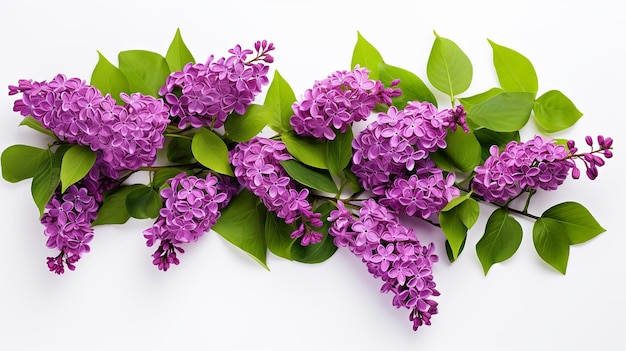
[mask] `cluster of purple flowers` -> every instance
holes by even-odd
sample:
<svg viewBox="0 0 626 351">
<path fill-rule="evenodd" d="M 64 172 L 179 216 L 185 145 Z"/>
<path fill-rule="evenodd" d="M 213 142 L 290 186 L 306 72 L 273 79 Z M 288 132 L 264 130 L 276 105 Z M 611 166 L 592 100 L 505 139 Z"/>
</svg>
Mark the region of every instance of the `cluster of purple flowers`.
<svg viewBox="0 0 626 351">
<path fill-rule="evenodd" d="M 510 141 L 501 153 L 496 145 L 490 147 L 490 155 L 483 164 L 475 168 L 476 174 L 472 183 L 472 189 L 487 201 L 498 202 L 504 202 L 519 195 L 523 190 L 554 190 L 563 183 L 575 163 L 570 159 L 568 150 L 563 145 L 559 145 L 553 140 L 540 136 L 536 136 L 532 139 L 525 142 Z"/>
<path fill-rule="evenodd" d="M 394 81 L 391 87 L 385 88 L 381 82 L 369 79 L 369 69 L 357 67 L 351 71 L 336 71 L 323 80 L 315 82 L 313 88 L 305 90 L 303 99 L 294 103 L 292 107 L 294 114 L 289 121 L 297 134 L 305 136 L 312 136 L 319 139 L 328 140 L 335 139 L 337 130 L 343 134 L 352 123 L 365 120 L 378 103 L 392 105 L 391 97 L 401 96 L 401 90 L 394 88 L 400 81 Z"/>
<path fill-rule="evenodd" d="M 398 110 L 394 107 L 389 108 L 388 112 L 379 114 L 377 120 L 367 126 L 355 139 L 352 145 L 354 150 L 352 170 L 359 179 L 363 187 L 374 194 L 381 197 L 381 203 L 412 216 L 416 215 L 426 218 L 438 212 L 454 197 L 460 193 L 454 185 L 454 174 L 445 175 L 441 169 L 437 168 L 429 157 L 430 153 L 446 146 L 445 138 L 449 130 L 455 130 L 457 125 L 468 131 L 465 118 L 465 112 L 462 106 L 452 109 L 437 110 L 430 102 L 411 102 L 402 110 Z"/>
<path fill-rule="evenodd" d="M 613 155 L 612 150 L 613 139 L 609 137 L 605 138 L 603 135 L 597 136 L 598 148 L 597 150 L 593 150 L 594 142 L 592 136 L 586 136 L 585 143 L 593 149 L 589 152 L 578 154 L 577 155 L 578 149 L 575 145 L 575 140 L 568 140 L 567 145 L 572 159 L 581 159 L 586 168 L 586 174 L 590 180 L 594 180 L 598 175 L 598 168 L 604 165 L 606 161 L 596 154 L 600 154 L 606 158 L 611 158 Z M 572 170 L 572 177 L 577 180 L 580 176 L 580 169 L 578 169 L 574 162 Z"/>
<path fill-rule="evenodd" d="M 43 127 L 51 131 L 60 139 L 69 143 L 89 146 L 104 162 L 104 170 L 111 178 L 117 178 L 121 170 L 136 170 L 143 166 L 152 165 L 156 159 L 156 150 L 162 148 L 164 140 L 163 133 L 169 122 L 169 109 L 162 100 L 136 93 L 130 95 L 122 94 L 121 97 L 127 106 L 116 105 L 116 101 L 109 95 L 103 96 L 99 90 L 77 78 L 68 79 L 60 73 L 51 81 L 34 82 L 30 80 L 20 80 L 18 86 L 10 86 L 10 95 L 22 93 L 22 98 L 15 101 L 13 110 L 24 116 L 31 116 L 41 123 Z"/>
<path fill-rule="evenodd" d="M 439 295 L 433 278 L 432 269 L 433 264 L 438 261 L 438 257 L 434 254 L 434 245 L 422 246 L 416 236 L 413 230 L 402 225 L 395 212 L 379 204 L 373 198 L 362 202 L 358 219 L 353 218 L 351 211 L 346 208 L 342 202 L 338 201 L 338 210 L 331 211 L 329 219 L 332 223 L 329 233 L 334 236 L 334 244 L 341 247 L 346 247 L 366 264 L 370 273 L 377 278 L 381 278 L 384 282 L 380 292 L 386 293 L 391 292 L 394 296 L 392 302 L 397 308 L 403 307 L 411 310 L 409 318 L 413 323 L 413 329 L 417 330 L 423 324 L 430 325 L 431 316 L 438 312 L 437 308 L 438 304 L 431 298 Z"/>
<path fill-rule="evenodd" d="M 251 49 L 243 49 L 238 45 L 228 51 L 232 56 L 214 61 L 212 54 L 205 63 L 189 63 L 180 71 L 171 73 L 159 93 L 171 107 L 171 117 L 179 117 L 178 126 L 182 130 L 189 124 L 193 127 L 209 126 L 216 128 L 223 126 L 227 116 L 234 111 L 241 115 L 252 102 L 263 86 L 269 83 L 267 76 L 269 68 L 265 63 L 273 63 L 273 57 L 268 53 L 274 49 L 274 45 L 264 40 L 255 42 L 256 56 L 248 61 L 247 56 L 254 53 Z"/>
<path fill-rule="evenodd" d="M 322 238 L 322 234 L 312 230 L 309 224 L 316 227 L 321 226 L 320 214 L 312 212 L 312 207 L 307 198 L 310 192 L 306 188 L 299 190 L 295 181 L 291 179 L 280 163 L 281 160 L 287 160 L 292 158 L 283 142 L 261 137 L 254 137 L 250 141 L 237 144 L 230 154 L 230 161 L 234 168 L 234 174 L 240 183 L 262 200 L 267 209 L 274 212 L 288 224 L 300 221 L 298 228 L 291 235 L 292 239 L 302 237 L 301 244 L 305 246 L 320 242 Z"/>
<path fill-rule="evenodd" d="M 160 211 L 160 215 L 152 227 L 146 229 L 143 233 L 149 247 L 159 242 L 158 248 L 153 255 L 153 262 L 160 270 L 167 271 L 171 264 L 179 265 L 176 252 L 184 253 L 181 244 L 195 242 L 216 223 L 221 214 L 220 210 L 226 206 L 235 193 L 238 187 L 227 178 L 221 179 L 209 173 L 204 179 L 182 173 L 168 180 L 169 187 L 164 188 L 160 193 L 165 205 Z"/>
</svg>

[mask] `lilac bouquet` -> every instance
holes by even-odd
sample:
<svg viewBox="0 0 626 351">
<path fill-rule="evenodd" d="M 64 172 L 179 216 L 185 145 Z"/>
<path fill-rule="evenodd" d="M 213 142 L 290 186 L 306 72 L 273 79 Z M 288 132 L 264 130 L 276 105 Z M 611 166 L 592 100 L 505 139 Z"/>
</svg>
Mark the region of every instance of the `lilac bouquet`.
<svg viewBox="0 0 626 351">
<path fill-rule="evenodd" d="M 426 243 L 418 231 L 403 224 L 402 217 L 415 217 L 441 229 L 448 259 L 453 262 L 464 250 L 466 235 L 476 222 L 483 202 L 495 206 L 475 250 L 486 275 L 493 265 L 510 258 L 519 248 L 523 232 L 516 215 L 535 220 L 532 236 L 538 255 L 551 266 L 565 275 L 570 246 L 587 241 L 605 231 L 583 205 L 571 201 L 555 204 L 540 215 L 528 213 L 529 203 L 536 192 L 555 190 L 569 178 L 580 179 L 582 167 L 590 180 L 596 179 L 606 159 L 613 157 L 611 137 L 584 138 L 588 149 L 580 152 L 574 140 L 553 139 L 548 134 L 570 128 L 583 115 L 563 93 L 554 89 L 538 96 L 537 76 L 531 62 L 518 52 L 491 42 L 499 86 L 473 96 L 458 97 L 469 88 L 473 75 L 471 61 L 455 43 L 436 34 L 426 71 L 430 85 L 450 98 L 450 108 L 440 108 L 430 88 L 416 74 L 386 63 L 377 49 L 359 34 L 349 70 L 339 70 L 316 82 L 298 98 L 277 70 L 268 78 L 274 45 L 263 39 L 246 48 L 236 44 L 224 58 L 211 57 L 197 64 L 178 30 L 165 56 L 144 50 L 120 51 L 117 66 L 101 55 L 89 81 L 58 74 L 48 81 L 22 80 L 9 87 L 9 95 L 16 95 L 13 110 L 23 117 L 22 123 L 50 137 L 47 149 L 24 145 L 12 145 L 2 152 L 2 176 L 9 183 L 32 179 L 32 197 L 38 209 L 47 245 L 54 252 L 47 260 L 48 270 L 57 274 L 76 269 L 76 264 L 88 251 L 97 225 L 126 223 L 130 218 L 154 220 L 142 233 L 147 246 L 156 247 L 151 260 L 158 270 L 166 271 L 179 264 L 186 247 L 213 230 L 266 266 L 267 252 L 292 261 L 317 264 L 330 258 L 338 248 L 345 248 L 363 261 L 369 273 L 382 282 L 381 292 L 390 294 L 393 307 L 408 309 L 414 330 L 429 324 L 438 307 L 433 265 L 439 260 L 434 243 Z M 532 117 L 542 130 L 531 140 L 520 140 L 520 131 Z M 132 175 L 141 172 L 149 174 L 147 184 L 131 183 Z M 263 104 L 255 103 L 256 98 L 269 84 Z"/>
</svg>

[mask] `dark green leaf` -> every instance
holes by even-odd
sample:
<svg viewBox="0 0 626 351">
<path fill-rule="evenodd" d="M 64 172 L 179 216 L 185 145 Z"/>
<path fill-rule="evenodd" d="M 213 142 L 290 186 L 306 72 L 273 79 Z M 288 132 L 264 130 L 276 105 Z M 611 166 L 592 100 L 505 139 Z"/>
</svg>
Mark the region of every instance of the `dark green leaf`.
<svg viewBox="0 0 626 351">
<path fill-rule="evenodd" d="M 367 68 L 370 72 L 368 77 L 373 80 L 379 80 L 379 64 L 384 62 L 382 56 L 377 49 L 364 38 L 361 33 L 357 32 L 358 37 L 353 52 L 351 63 L 351 69 L 354 69 L 356 65 Z"/>
<path fill-rule="evenodd" d="M 457 258 L 461 251 L 466 239 L 467 231 L 474 225 L 478 218 L 479 214 L 479 205 L 475 200 L 471 198 L 471 192 L 454 199 L 448 203 L 440 213 L 439 218 L 441 228 L 447 239 L 452 255 L 452 261 Z"/>
<path fill-rule="evenodd" d="M 498 132 L 513 132 L 518 131 L 524 127 L 528 121 L 533 107 L 534 99 L 534 94 L 525 92 L 503 92 L 471 107 L 468 111 L 467 118 L 478 125 Z"/>
<path fill-rule="evenodd" d="M 311 137 L 305 137 L 297 135 L 294 131 L 289 131 L 281 134 L 281 139 L 285 144 L 288 151 L 292 156 L 301 162 L 310 166 L 323 169 L 328 169 L 326 157 L 326 146 L 325 142 L 319 139 Z"/>
<path fill-rule="evenodd" d="M 33 199 L 39 210 L 40 216 L 43 214 L 46 205 L 52 197 L 60 184 L 60 172 L 62 159 L 65 153 L 71 145 L 66 144 L 58 147 L 54 153 L 49 149 L 42 158 L 39 169 L 33 178 L 31 186 L 31 192 Z"/>
<path fill-rule="evenodd" d="M 437 107 L 437 102 L 436 98 L 431 91 L 420 78 L 413 73 L 404 69 L 386 64 L 383 62 L 379 62 L 379 78 L 386 87 L 390 86 L 393 80 L 400 79 L 400 83 L 397 87 L 402 90 L 402 95 L 392 99 L 394 106 L 401 110 L 405 108 L 408 102 L 413 101 L 421 102 L 426 101 Z"/>
<path fill-rule="evenodd" d="M 563 274 L 566 274 L 566 270 L 569 256 L 570 242 L 567 232 L 563 225 L 559 222 L 555 221 L 547 221 L 543 218 L 539 218 L 535 223 L 533 227 L 533 241 L 537 252 L 542 259 Z"/>
<path fill-rule="evenodd" d="M 507 91 L 537 93 L 538 89 L 538 79 L 534 68 L 531 62 L 524 56 L 516 51 L 506 47 L 499 45 L 488 39 L 493 51 L 493 61 L 500 84 L 503 89 Z"/>
<path fill-rule="evenodd" d="M 304 263 L 314 264 L 325 261 L 335 253 L 337 249 L 333 242 L 333 237 L 327 233 L 331 225 L 327 220 L 331 210 L 335 208 L 334 206 L 328 203 L 324 203 L 314 210 L 315 212 L 321 214 L 321 219 L 324 223 L 322 227 L 313 229 L 323 235 L 322 241 L 316 244 L 311 244 L 307 246 L 301 246 L 298 240 L 292 247 L 291 255 L 293 260 Z"/>
<path fill-rule="evenodd" d="M 177 71 L 181 71 L 187 63 L 193 63 L 196 61 L 184 42 L 180 33 L 180 29 L 178 28 L 172 41 L 168 49 L 165 57 L 170 71 L 173 72 Z"/>
<path fill-rule="evenodd" d="M 134 190 L 143 187 L 143 185 L 137 184 L 129 186 L 121 186 L 114 188 L 111 192 L 105 193 L 102 204 L 98 211 L 98 216 L 96 220 L 92 222 L 92 226 L 110 224 L 121 224 L 126 223 L 131 216 L 128 211 L 126 205 L 126 198 L 129 193 Z"/>
<path fill-rule="evenodd" d="M 536 121 L 546 132 L 551 133 L 560 131 L 568 128 L 574 125 L 583 115 L 576 107 L 571 100 L 558 90 L 551 90 L 539 97 L 534 103 L 533 109 Z"/>
<path fill-rule="evenodd" d="M 279 161 L 287 173 L 296 181 L 310 188 L 333 194 L 339 193 L 337 187 L 329 173 L 326 171 L 312 168 L 292 159 L 290 160 Z"/>
<path fill-rule="evenodd" d="M 291 87 L 276 69 L 271 83 L 268 89 L 266 97 L 264 101 L 264 107 L 270 115 L 269 125 L 275 132 L 288 131 L 293 129 L 290 123 L 290 119 L 293 114 L 292 105 L 297 100 Z"/>
<path fill-rule="evenodd" d="M 116 100 L 118 104 L 124 104 L 124 103 L 119 94 L 123 92 L 131 94 L 131 87 L 128 79 L 124 73 L 109 61 L 98 51 L 99 59 L 92 73 L 90 84 L 95 87 L 104 95 L 109 94 Z"/>
<path fill-rule="evenodd" d="M 222 212 L 220 217 L 212 229 L 218 233 L 227 240 L 247 253 L 266 269 L 268 269 L 266 262 L 267 247 L 265 237 L 265 226 L 266 210 L 259 200 L 254 194 L 247 190 L 242 190 L 242 192 L 233 198 L 230 203 Z"/>
<path fill-rule="evenodd" d="M 457 95 L 466 91 L 469 87 L 472 81 L 473 71 L 472 65 L 466 54 L 461 50 L 457 44 L 450 40 L 442 37 L 434 33 L 436 37 L 431 50 L 427 65 L 427 76 L 432 85 L 437 89 L 453 98 Z"/>
<path fill-rule="evenodd" d="M 353 133 L 351 128 L 348 128 L 345 133 L 336 132 L 336 139 L 327 141 L 326 146 L 326 154 L 328 168 L 331 174 L 338 175 L 349 163 L 352 157 L 352 142 L 354 138 Z"/>
<path fill-rule="evenodd" d="M 482 150 L 480 144 L 472 132 L 466 133 L 459 127 L 455 132 L 449 132 L 446 138 L 447 147 L 439 150 L 449 161 L 455 168 L 463 172 L 470 172 L 478 165 L 482 163 Z"/>
<path fill-rule="evenodd" d="M 191 147 L 193 155 L 198 162 L 212 170 L 225 175 L 233 176 L 232 168 L 229 162 L 229 156 L 227 147 L 223 140 L 216 134 L 210 130 L 205 128 L 200 128 L 193 138 Z"/>
<path fill-rule="evenodd" d="M 169 141 L 167 148 L 167 158 L 170 162 L 177 163 L 186 163 L 191 161 L 194 157 L 192 150 L 192 140 L 188 138 L 184 137 L 176 137 Z"/>
<path fill-rule="evenodd" d="M 264 105 L 252 104 L 247 109 L 244 115 L 238 115 L 234 113 L 228 117 L 224 125 L 227 136 L 234 141 L 241 142 L 246 142 L 261 132 L 268 124 L 273 117 L 273 110 Z"/>
<path fill-rule="evenodd" d="M 80 145 L 74 145 L 64 154 L 61 165 L 60 174 L 60 179 L 62 187 L 62 193 L 73 184 L 81 179 L 86 175 L 87 175 L 94 164 L 96 160 L 96 154 L 89 147 Z"/>
<path fill-rule="evenodd" d="M 494 211 L 488 219 L 483 237 L 476 243 L 476 251 L 483 268 L 485 276 L 493 264 L 505 261 L 511 257 L 518 249 L 521 243 L 523 232 L 521 226 L 517 220 L 508 214 L 507 210 L 500 208 Z"/>
<path fill-rule="evenodd" d="M 270 251 L 277 256 L 290 260 L 292 259 L 291 254 L 292 246 L 296 240 L 290 237 L 291 233 L 296 230 L 296 226 L 293 224 L 286 224 L 284 220 L 277 217 L 275 213 L 267 211 L 265 226 L 265 232 L 267 247 Z"/>
<path fill-rule="evenodd" d="M 569 239 L 570 244 L 579 244 L 587 241 L 595 237 L 605 231 L 587 209 L 581 204 L 574 202 L 566 202 L 553 206 L 547 210 L 541 215 L 543 226 L 561 230 L 565 232 Z"/>
<path fill-rule="evenodd" d="M 139 185 L 127 193 L 125 201 L 127 212 L 134 218 L 142 219 L 158 217 L 159 212 L 163 205 L 161 197 L 157 191 L 151 187 L 143 185 Z"/>
<path fill-rule="evenodd" d="M 1 159 L 2 175 L 5 180 L 12 183 L 18 182 L 22 180 L 34 177 L 42 166 L 44 162 L 48 161 L 49 157 L 49 151 L 46 149 L 42 149 L 26 145 L 11 145 L 2 152 Z"/>
<path fill-rule="evenodd" d="M 58 137 L 50 130 L 43 127 L 42 123 L 38 121 L 31 116 L 28 116 L 24 118 L 20 124 L 20 126 L 24 125 L 29 127 L 39 132 L 47 135 L 53 138 L 54 139 L 58 139 Z"/>
<path fill-rule="evenodd" d="M 153 52 L 142 50 L 131 50 L 120 52 L 118 56 L 119 68 L 128 79 L 131 92 L 139 92 L 145 95 L 150 95 L 155 97 L 159 96 L 158 91 L 165 83 L 166 79 L 170 73 L 169 66 L 165 58 L 159 54 Z"/>
<path fill-rule="evenodd" d="M 175 167 L 173 168 L 165 168 L 155 172 L 152 182 L 152 188 L 158 189 L 162 187 L 169 179 L 173 178 L 179 174 L 186 173 L 185 169 Z"/>
</svg>

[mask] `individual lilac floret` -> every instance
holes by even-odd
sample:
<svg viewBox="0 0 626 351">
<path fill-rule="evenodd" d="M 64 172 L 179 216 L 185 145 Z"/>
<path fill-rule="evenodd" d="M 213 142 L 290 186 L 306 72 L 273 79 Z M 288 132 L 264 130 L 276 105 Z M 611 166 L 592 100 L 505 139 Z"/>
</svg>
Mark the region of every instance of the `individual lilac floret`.
<svg viewBox="0 0 626 351">
<path fill-rule="evenodd" d="M 422 246 L 416 236 L 413 230 L 404 226 L 400 223 L 396 213 L 379 204 L 373 198 L 362 202 L 358 220 L 354 219 L 351 213 L 342 203 L 338 201 L 338 209 L 331 212 L 328 219 L 332 224 L 329 233 L 335 237 L 334 242 L 337 246 L 346 247 L 366 264 L 370 273 L 375 277 L 384 280 L 381 292 L 386 293 L 390 291 L 393 295 L 392 304 L 398 308 L 404 307 L 410 309 L 409 319 L 413 322 L 413 329 L 417 330 L 422 324 L 430 325 L 431 316 L 438 312 L 437 308 L 438 304 L 431 298 L 439 295 L 433 278 L 432 269 L 433 264 L 438 261 L 438 257 L 434 254 L 434 245 Z"/>
<path fill-rule="evenodd" d="M 484 164 L 475 168 L 476 175 L 473 180 L 472 185 L 473 190 L 487 201 L 498 202 L 504 202 L 519 195 L 522 191 L 539 189 L 548 190 L 554 190 L 563 183 L 574 166 L 574 162 L 568 158 L 569 154 L 567 149 L 562 145 L 558 145 L 554 140 L 539 136 L 535 136 L 535 138 L 525 142 L 510 141 L 501 153 L 495 145 L 490 148 L 490 155 Z"/>
<path fill-rule="evenodd" d="M 605 138 L 603 135 L 597 135 L 598 148 L 594 150 L 594 142 L 592 136 L 586 136 L 585 140 L 587 145 L 591 147 L 591 151 L 584 153 L 577 154 L 578 149 L 575 145 L 575 140 L 568 140 L 567 144 L 570 154 L 570 158 L 574 160 L 578 159 L 582 161 L 586 168 L 586 174 L 589 179 L 593 180 L 597 178 L 598 174 L 598 167 L 604 166 L 605 162 L 598 154 L 603 155 L 606 159 L 613 157 L 612 149 L 613 139 L 609 137 Z M 574 162 L 572 172 L 572 177 L 575 179 L 579 179 L 580 175 L 580 169 L 576 167 Z"/>
<path fill-rule="evenodd" d="M 151 228 L 146 229 L 143 233 L 149 247 L 159 242 L 157 249 L 153 255 L 153 262 L 160 270 L 167 271 L 171 264 L 180 264 L 175 252 L 183 253 L 182 244 L 195 242 L 216 223 L 221 214 L 220 210 L 226 206 L 233 194 L 228 186 L 219 185 L 221 179 L 209 173 L 204 179 L 182 173 L 167 181 L 169 186 L 160 191 L 164 204 L 159 217 Z"/>
<path fill-rule="evenodd" d="M 215 60 L 211 55 L 205 63 L 187 63 L 181 71 L 171 73 L 159 93 L 171 107 L 170 113 L 172 117 L 178 117 L 178 128 L 183 129 L 189 124 L 193 127 L 207 126 L 217 128 L 222 127 L 226 119 L 233 111 L 240 115 L 245 113 L 248 106 L 253 102 L 256 95 L 261 92 L 261 87 L 269 83 L 267 76 L 269 68 L 265 63 L 273 63 L 273 57 L 268 53 L 275 49 L 273 45 L 264 40 L 255 42 L 255 51 L 248 49 L 244 50 L 238 45 L 228 51 L 232 56 Z M 252 53 L 256 53 L 253 58 L 247 59 Z"/>
<path fill-rule="evenodd" d="M 306 188 L 299 190 L 296 182 L 291 179 L 279 161 L 292 159 L 283 142 L 261 137 L 254 137 L 250 141 L 237 144 L 230 154 L 230 161 L 234 168 L 234 174 L 240 184 L 244 186 L 262 200 L 267 209 L 275 213 L 278 217 L 284 219 L 287 224 L 295 223 L 300 225 L 291 235 L 292 239 L 302 237 L 301 244 L 305 246 L 320 242 L 322 238 L 322 234 L 312 230 L 310 226 L 318 227 L 322 225 L 319 213 L 313 213 L 311 204 L 306 200 L 310 192 Z"/>
<path fill-rule="evenodd" d="M 394 81 L 391 87 L 385 88 L 381 82 L 369 79 L 369 69 L 357 67 L 351 71 L 336 71 L 323 80 L 314 82 L 313 88 L 305 90 L 303 98 L 292 105 L 294 114 L 289 121 L 297 134 L 305 136 L 312 136 L 319 139 L 332 140 L 336 138 L 336 132 L 344 133 L 352 123 L 365 120 L 378 103 L 392 105 L 391 97 L 401 96 L 401 91 L 394 87 L 400 82 Z"/>
</svg>

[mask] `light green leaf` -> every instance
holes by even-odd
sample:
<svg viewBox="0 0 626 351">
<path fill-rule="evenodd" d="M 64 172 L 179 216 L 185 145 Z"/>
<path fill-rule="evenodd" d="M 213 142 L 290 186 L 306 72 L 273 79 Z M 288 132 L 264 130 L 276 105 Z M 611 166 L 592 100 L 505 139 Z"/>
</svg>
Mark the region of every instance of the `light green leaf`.
<svg viewBox="0 0 626 351">
<path fill-rule="evenodd" d="M 533 109 L 536 121 L 546 132 L 551 133 L 560 131 L 568 128 L 574 125 L 583 115 L 576 107 L 571 100 L 558 90 L 552 90 L 545 93 L 537 99 L 534 103 Z"/>
<path fill-rule="evenodd" d="M 31 116 L 26 116 L 19 125 L 22 126 L 27 126 L 39 132 L 49 136 L 58 141 L 58 137 L 50 130 L 43 127 L 42 123 L 38 121 L 34 118 Z"/>
<path fill-rule="evenodd" d="M 479 104 L 491 98 L 504 92 L 504 90 L 500 88 L 492 88 L 484 92 L 468 97 L 459 98 L 459 102 L 463 105 L 466 111 L 470 109 L 474 106 Z"/>
<path fill-rule="evenodd" d="M 267 212 L 265 223 L 265 232 L 267 247 L 270 251 L 277 256 L 290 260 L 292 260 L 291 253 L 292 247 L 294 244 L 295 240 L 290 237 L 291 233 L 297 229 L 294 223 L 286 224 L 283 219 L 277 217 L 275 213 L 268 211 Z"/>
<path fill-rule="evenodd" d="M 304 263 L 312 264 L 324 262 L 336 252 L 337 248 L 333 242 L 333 237 L 327 233 L 331 225 L 327 219 L 330 213 L 335 207 L 328 203 L 324 203 L 315 209 L 315 212 L 321 214 L 321 219 L 324 224 L 319 228 L 311 228 L 323 235 L 322 241 L 316 244 L 311 244 L 307 246 L 303 246 L 299 244 L 299 240 L 292 246 L 291 255 L 293 260 Z"/>
<path fill-rule="evenodd" d="M 499 45 L 488 39 L 493 51 L 493 61 L 500 84 L 503 89 L 507 91 L 520 91 L 524 92 L 537 93 L 538 89 L 538 79 L 534 68 L 531 62 L 524 56 L 516 51 L 506 47 Z"/>
<path fill-rule="evenodd" d="M 392 99 L 394 105 L 399 111 L 405 108 L 408 102 L 415 101 L 421 102 L 426 101 L 437 107 L 437 102 L 436 98 L 431 91 L 420 78 L 413 73 L 404 69 L 386 64 L 383 62 L 379 62 L 379 78 L 383 84 L 387 87 L 391 86 L 392 81 L 396 79 L 400 79 L 400 83 L 397 87 L 402 90 L 402 95 Z"/>
<path fill-rule="evenodd" d="M 61 165 L 60 174 L 60 179 L 62 187 L 62 193 L 73 184 L 82 179 L 86 175 L 87 175 L 94 164 L 96 160 L 96 154 L 89 147 L 80 145 L 74 145 L 64 154 Z"/>
<path fill-rule="evenodd" d="M 505 261 L 511 257 L 518 249 L 521 243 L 523 234 L 522 227 L 516 219 L 509 215 L 507 210 L 500 208 L 494 211 L 488 219 L 483 237 L 476 243 L 476 251 L 483 268 L 485 276 L 493 264 Z"/>
<path fill-rule="evenodd" d="M 210 130 L 205 128 L 200 128 L 193 138 L 191 147 L 193 155 L 198 162 L 212 170 L 225 175 L 233 176 L 232 168 L 229 162 L 229 156 L 227 147 L 223 140 L 216 134 Z"/>
<path fill-rule="evenodd" d="M 266 263 L 267 248 L 265 236 L 265 228 L 266 210 L 257 197 L 249 191 L 245 189 L 232 199 L 228 206 L 223 210 L 219 219 L 212 229 L 218 233 L 232 244 L 238 247 L 247 253 L 265 268 L 269 270 Z"/>
<path fill-rule="evenodd" d="M 1 159 L 2 175 L 5 180 L 12 183 L 15 183 L 35 176 L 43 165 L 44 162 L 49 161 L 49 150 L 26 145 L 11 145 L 2 152 Z"/>
<path fill-rule="evenodd" d="M 143 94 L 158 97 L 158 91 L 165 83 L 166 79 L 170 73 L 169 65 L 165 58 L 159 54 L 153 52 L 142 50 L 131 50 L 127 51 L 123 51 L 118 54 L 119 68 L 128 79 L 131 92 L 139 92 Z"/>
<path fill-rule="evenodd" d="M 367 68 L 370 72 L 368 77 L 373 80 L 379 80 L 379 64 L 383 62 L 382 56 L 377 49 L 362 36 L 360 32 L 357 32 L 358 37 L 353 52 L 351 63 L 351 69 L 354 69 L 356 65 Z"/>
<path fill-rule="evenodd" d="M 155 218 L 159 216 L 159 212 L 163 205 L 161 197 L 157 191 L 151 187 L 144 185 L 139 185 L 127 193 L 125 201 L 127 212 L 134 218 L 140 219 Z"/>
<path fill-rule="evenodd" d="M 337 187 L 329 173 L 324 170 L 314 169 L 292 159 L 293 160 L 287 160 L 279 161 L 287 173 L 296 181 L 310 188 L 333 194 L 339 193 Z"/>
<path fill-rule="evenodd" d="M 307 165 L 322 169 L 328 169 L 326 154 L 326 145 L 324 141 L 315 138 L 299 136 L 293 131 L 289 131 L 281 134 L 281 139 L 285 144 L 288 151 L 294 158 Z"/>
<path fill-rule="evenodd" d="M 180 33 L 180 29 L 177 28 L 175 35 L 168 49 L 165 57 L 170 71 L 173 72 L 177 71 L 181 71 L 187 63 L 194 63 L 195 59 L 188 48 L 184 42 Z"/>
<path fill-rule="evenodd" d="M 554 268 L 563 274 L 566 274 L 567 265 L 569 256 L 570 242 L 567 232 L 563 225 L 557 221 L 547 221 L 543 218 L 539 218 L 535 223 L 533 227 L 533 241 L 537 252 L 542 259 Z"/>
<path fill-rule="evenodd" d="M 543 226 L 561 230 L 565 232 L 569 239 L 569 244 L 579 244 L 587 241 L 597 236 L 605 231 L 587 209 L 581 204 L 574 202 L 564 202 L 548 209 L 541 215 Z"/>
<path fill-rule="evenodd" d="M 60 183 L 60 172 L 62 159 L 66 151 L 69 149 L 70 145 L 65 144 L 60 146 L 53 152 L 48 149 L 46 153 L 42 156 L 42 160 L 40 164 L 40 168 L 34 176 L 31 185 L 31 192 L 33 199 L 39 210 L 40 216 L 43 214 L 46 206 L 56 191 Z"/>
<path fill-rule="evenodd" d="M 450 40 L 442 37 L 434 33 L 436 37 L 431 50 L 427 65 L 427 76 L 431 84 L 437 89 L 453 98 L 457 95 L 466 91 L 469 87 L 471 83 L 473 74 L 473 67 L 467 55 L 461 50 L 457 44 Z"/>
<path fill-rule="evenodd" d="M 441 228 L 447 239 L 452 255 L 452 261 L 456 259 L 460 253 L 466 240 L 467 231 L 474 225 L 478 218 L 480 209 L 478 204 L 475 200 L 471 198 L 471 192 L 456 198 L 450 201 L 440 213 L 439 218 Z"/>
<path fill-rule="evenodd" d="M 266 97 L 264 101 L 264 111 L 266 108 L 270 116 L 269 125 L 275 132 L 288 131 L 294 129 L 290 124 L 290 119 L 293 114 L 292 105 L 297 100 L 291 87 L 285 79 L 280 74 L 276 69 L 271 83 L 268 89 Z"/>
<path fill-rule="evenodd" d="M 341 133 L 337 132 L 335 140 L 330 140 L 326 142 L 326 156 L 328 168 L 331 174 L 338 175 L 349 163 L 352 157 L 352 142 L 354 138 L 353 133 L 351 128 L 348 128 L 345 133 Z"/>
<path fill-rule="evenodd" d="M 467 119 L 478 125 L 497 132 L 513 132 L 518 131 L 524 127 L 528 121 L 533 107 L 534 99 L 534 94 L 525 92 L 503 92 L 488 99 L 470 108 L 467 113 Z"/>
<path fill-rule="evenodd" d="M 463 172 L 470 172 L 478 165 L 482 163 L 482 150 L 480 144 L 472 132 L 466 133 L 459 127 L 455 132 L 449 132 L 446 138 L 447 147 L 439 150 L 449 161 L 457 169 Z"/>
<path fill-rule="evenodd" d="M 243 115 L 239 115 L 235 113 L 228 117 L 224 125 L 227 136 L 231 139 L 238 142 L 246 142 L 261 132 L 273 118 L 273 110 L 264 105 L 251 104 Z"/>
<path fill-rule="evenodd" d="M 118 103 L 123 105 L 124 103 L 119 94 L 123 92 L 130 94 L 132 91 L 127 77 L 123 72 L 109 61 L 108 61 L 104 55 L 98 51 L 99 59 L 92 73 L 91 77 L 90 84 L 98 89 L 103 95 L 110 94 Z"/>
<path fill-rule="evenodd" d="M 127 209 L 126 202 L 126 198 L 129 193 L 134 190 L 144 186 L 136 183 L 135 185 L 125 186 L 120 186 L 115 188 L 110 192 L 104 193 L 103 201 L 98 211 L 98 216 L 96 220 L 92 222 L 92 226 L 111 224 L 122 224 L 127 222 L 131 216 Z"/>
</svg>

